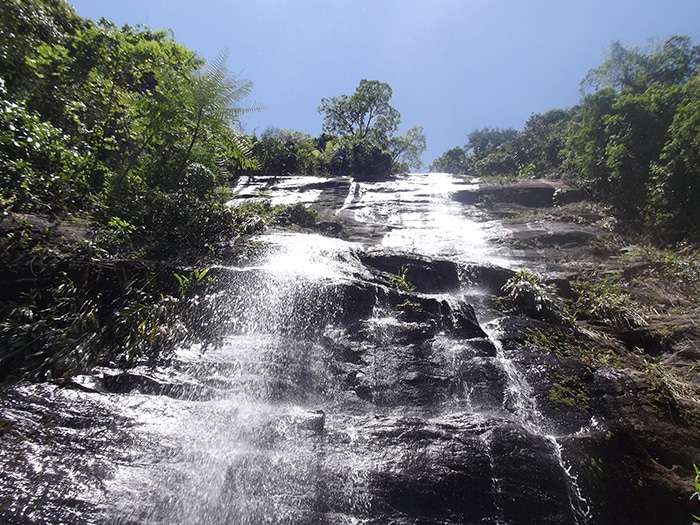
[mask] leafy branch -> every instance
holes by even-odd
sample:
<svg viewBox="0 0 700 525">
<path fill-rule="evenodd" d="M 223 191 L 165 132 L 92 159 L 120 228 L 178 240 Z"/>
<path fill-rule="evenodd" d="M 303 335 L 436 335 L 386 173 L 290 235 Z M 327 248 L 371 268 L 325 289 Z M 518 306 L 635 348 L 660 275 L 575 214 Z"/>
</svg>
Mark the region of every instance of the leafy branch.
<svg viewBox="0 0 700 525">
<path fill-rule="evenodd" d="M 390 276 L 389 283 L 391 287 L 401 291 L 411 292 L 415 291 L 416 287 L 407 279 L 407 275 L 409 270 L 409 267 L 402 265 L 398 270 L 395 275 Z"/>
</svg>

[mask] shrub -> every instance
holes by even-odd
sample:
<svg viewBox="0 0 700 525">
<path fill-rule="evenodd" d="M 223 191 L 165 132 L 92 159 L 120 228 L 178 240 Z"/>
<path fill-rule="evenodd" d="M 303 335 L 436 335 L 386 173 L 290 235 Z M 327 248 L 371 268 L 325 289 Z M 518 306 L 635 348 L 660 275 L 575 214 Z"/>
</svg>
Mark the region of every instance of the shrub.
<svg viewBox="0 0 700 525">
<path fill-rule="evenodd" d="M 501 289 L 506 295 L 501 301 L 507 310 L 541 320 L 558 324 L 571 324 L 573 320 L 568 312 L 565 302 L 557 293 L 555 286 L 542 283 L 530 272 L 524 269 L 515 273 Z"/>
</svg>

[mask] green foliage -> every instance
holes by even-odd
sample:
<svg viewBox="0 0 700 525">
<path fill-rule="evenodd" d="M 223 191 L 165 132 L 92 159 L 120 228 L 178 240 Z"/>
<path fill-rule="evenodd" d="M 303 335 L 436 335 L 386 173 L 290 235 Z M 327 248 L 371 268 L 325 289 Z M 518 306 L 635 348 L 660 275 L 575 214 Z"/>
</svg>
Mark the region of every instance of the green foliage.
<svg viewBox="0 0 700 525">
<path fill-rule="evenodd" d="M 514 176 L 518 171 L 519 167 L 518 162 L 513 152 L 497 150 L 484 157 L 483 159 L 476 161 L 474 166 L 475 170 L 480 176 L 489 177 L 496 177 L 505 175 Z"/>
<path fill-rule="evenodd" d="M 72 145 L 68 137 L 49 122 L 43 121 L 37 113 L 31 111 L 22 103 L 15 103 L 10 101 L 2 79 L 0 77 L 0 202 L 4 211 L 26 211 L 58 213 L 64 209 L 79 208 L 85 204 L 86 192 L 86 181 L 80 175 L 80 166 L 84 163 L 84 159 Z"/>
<path fill-rule="evenodd" d="M 0 324 L 0 380 L 23 378 L 34 380 L 57 379 L 81 372 L 96 364 L 108 362 L 128 367 L 143 361 L 155 362 L 167 358 L 177 345 L 204 342 L 214 335 L 209 328 L 209 323 L 215 316 L 215 305 L 194 293 L 208 290 L 214 281 L 208 275 L 208 269 L 192 271 L 189 275 L 174 273 L 179 284 L 177 297 L 161 289 L 154 271 L 136 276 L 123 269 L 118 280 L 118 286 L 111 286 L 109 281 L 102 281 L 99 273 L 92 275 L 93 286 L 77 285 L 66 276 L 56 285 L 40 292 L 33 291 L 19 303 L 2 303 L 3 315 Z"/>
<path fill-rule="evenodd" d="M 323 136 L 315 138 L 302 132 L 269 128 L 260 137 L 254 139 L 252 151 L 259 163 L 259 171 L 267 175 L 276 175 L 330 173 L 331 169 L 330 162 L 336 150 L 337 140 L 330 136 Z"/>
<path fill-rule="evenodd" d="M 695 475 L 693 481 L 694 491 L 691 496 L 691 500 L 693 498 L 700 500 L 700 469 L 697 465 L 693 464 Z M 696 520 L 700 520 L 700 517 L 693 515 Z"/>
<path fill-rule="evenodd" d="M 361 139 L 352 139 L 344 144 L 344 148 L 340 150 L 343 158 L 342 171 L 345 174 L 353 174 L 357 180 L 368 180 L 386 177 L 390 175 L 392 168 L 392 161 L 391 154 L 386 150 L 367 140 Z"/>
<path fill-rule="evenodd" d="M 398 270 L 396 274 L 390 276 L 389 281 L 390 286 L 400 291 L 411 292 L 415 291 L 415 287 L 407 278 L 409 267 L 402 265 Z"/>
<path fill-rule="evenodd" d="M 194 257 L 202 253 L 211 253 L 217 245 L 231 238 L 236 233 L 233 211 L 224 203 L 222 198 L 207 200 L 200 199 L 191 192 L 182 190 L 168 193 L 158 192 L 144 196 L 144 209 L 132 218 L 136 225 L 142 226 L 145 232 L 141 241 L 152 253 L 163 257 L 190 254 Z"/>
<path fill-rule="evenodd" d="M 426 147 L 422 126 L 412 126 L 403 137 L 394 136 L 400 122 L 400 113 L 389 104 L 393 92 L 388 84 L 377 81 L 362 79 L 352 96 L 345 95 L 322 99 L 317 111 L 324 116 L 322 132 L 337 136 L 341 139 L 330 163 L 331 172 L 339 174 L 349 174 L 367 178 L 381 178 L 395 172 L 410 168 L 418 169 L 422 164 L 420 158 Z"/>
<path fill-rule="evenodd" d="M 475 130 L 468 134 L 468 139 L 466 149 L 470 151 L 476 161 L 482 161 L 492 154 L 498 151 L 504 152 L 508 147 L 514 143 L 518 135 L 518 131 L 512 128 L 503 129 L 497 128 L 482 128 L 484 129 Z"/>
<path fill-rule="evenodd" d="M 397 172 L 404 172 L 421 169 L 423 165 L 421 157 L 426 148 L 426 140 L 422 126 L 414 125 L 409 128 L 405 136 L 396 136 L 391 138 L 389 149 L 392 159 L 392 171 Z"/>
<path fill-rule="evenodd" d="M 638 232 L 654 230 L 654 238 L 660 242 L 697 241 L 700 237 L 700 209 L 697 205 L 700 195 L 698 146 L 700 83 L 700 46 L 693 46 L 689 37 L 673 36 L 663 42 L 640 48 L 613 43 L 607 60 L 599 67 L 590 71 L 582 83 L 583 98 L 577 107 L 566 110 L 552 110 L 532 116 L 522 130 L 485 128 L 471 132 L 464 148 L 453 148 L 435 161 L 431 169 L 490 177 L 566 176 L 601 203 L 611 206 L 619 227 Z"/>
<path fill-rule="evenodd" d="M 0 17 L 0 77 L 6 81 L 8 89 L 17 94 L 17 100 L 23 99 L 32 82 L 31 61 L 26 60 L 44 43 L 61 41 L 66 35 L 72 34 L 85 25 L 85 21 L 80 19 L 69 4 L 61 0 L 2 0 L 2 17 Z"/>
<path fill-rule="evenodd" d="M 242 116 L 248 112 L 258 110 L 254 108 L 242 108 L 239 104 L 249 95 L 253 85 L 251 81 L 240 81 L 229 74 L 226 67 L 228 53 L 222 53 L 204 70 L 195 71 L 192 82 L 185 85 L 188 89 L 184 94 L 188 97 L 185 115 L 191 126 L 186 144 L 186 148 L 180 161 L 179 171 L 176 175 L 181 176 L 198 152 L 194 149 L 199 146 L 206 147 L 207 142 L 238 125 Z M 250 162 L 245 168 L 254 167 L 251 156 Z M 244 151 L 240 158 L 247 158 Z M 237 145 L 233 142 L 234 150 Z"/>
<path fill-rule="evenodd" d="M 263 133 L 260 138 L 255 140 L 253 147 L 253 151 L 259 161 L 259 167 L 261 172 L 267 175 L 281 175 L 303 173 L 300 169 L 297 150 L 301 137 L 289 131 L 270 128 Z"/>
<path fill-rule="evenodd" d="M 533 329 L 528 329 L 526 333 L 525 342 L 547 352 L 551 352 L 561 357 L 566 356 L 575 344 L 571 333 L 563 331 L 558 328 L 553 330 Z"/>
<path fill-rule="evenodd" d="M 303 227 L 310 227 L 315 225 L 318 221 L 318 213 L 313 209 L 299 202 L 291 205 L 277 205 L 272 211 L 272 219 L 273 223 L 285 226 L 292 225 L 297 225 Z"/>
<path fill-rule="evenodd" d="M 644 92 L 639 94 L 624 94 L 619 96 L 612 106 L 612 113 L 605 117 L 607 141 L 605 148 L 605 156 L 606 166 L 609 172 L 606 200 L 613 205 L 618 215 L 629 222 L 642 217 L 647 198 L 647 188 L 652 162 L 658 159 L 667 138 L 667 133 L 678 97 L 678 90 L 651 87 Z"/>
<path fill-rule="evenodd" d="M 403 302 L 396 305 L 396 308 L 403 312 L 410 313 L 421 313 L 424 311 L 421 303 L 416 301 L 412 301 L 407 298 Z M 407 291 L 412 291 L 411 289 Z"/>
<path fill-rule="evenodd" d="M 647 215 L 651 224 L 658 229 L 661 236 L 677 241 L 681 240 L 684 232 L 692 240 L 700 239 L 700 181 L 700 119 L 700 77 L 696 76 L 684 86 L 681 92 L 682 101 L 678 106 L 669 129 L 669 135 L 658 161 L 652 163 Z"/>
<path fill-rule="evenodd" d="M 272 205 L 268 198 L 260 199 L 247 199 L 233 208 L 236 223 L 239 229 L 250 230 L 245 233 L 254 233 L 268 225 L 275 224 L 283 226 L 289 226 L 294 225 L 302 227 L 313 227 L 318 221 L 318 215 L 315 210 L 301 203 Z"/>
<path fill-rule="evenodd" d="M 111 217 L 105 226 L 100 229 L 98 235 L 98 245 L 102 247 L 109 252 L 114 254 L 118 254 L 125 251 L 129 251 L 133 249 L 133 243 L 131 237 L 136 232 L 136 227 L 127 221 L 118 217 Z"/>
<path fill-rule="evenodd" d="M 469 134 L 466 148 L 471 154 L 474 170 L 477 175 L 490 177 L 504 175 L 514 175 L 519 168 L 518 161 L 515 155 L 517 139 L 519 135 L 518 131 L 512 128 L 502 129 L 483 128 L 479 130 L 475 130 Z"/>
<path fill-rule="evenodd" d="M 464 148 L 458 146 L 450 149 L 444 153 L 437 159 L 433 161 L 429 168 L 431 172 L 437 172 L 459 174 L 468 174 L 471 170 L 471 160 Z"/>
<path fill-rule="evenodd" d="M 365 139 L 381 147 L 386 147 L 400 122 L 400 113 L 388 103 L 393 93 L 391 88 L 388 84 L 377 81 L 362 79 L 352 96 L 345 95 L 329 98 L 322 98 L 318 112 L 324 116 L 323 127 L 323 132 L 344 137 L 353 137 L 361 140 Z"/>
<path fill-rule="evenodd" d="M 95 241 L 86 241 L 71 249 L 85 261 L 93 258 L 172 257 L 200 259 L 237 233 L 237 214 L 227 206 L 225 187 L 234 174 L 257 167 L 249 139 L 239 131 L 242 116 L 257 109 L 244 106 L 253 84 L 228 74 L 225 53 L 208 65 L 164 31 L 82 20 L 65 0 L 4 0 L 0 28 L 0 212 L 13 218 L 25 213 L 79 218 L 96 229 Z M 179 297 L 174 297 L 148 277 L 122 278 L 119 297 L 97 272 L 78 284 L 68 281 L 48 286 L 12 304 L 4 303 L 0 332 L 0 368 L 3 374 L 34 378 L 62 377 L 108 357 L 127 365 L 145 357 L 163 355 L 174 344 L 206 330 L 202 304 L 186 293 L 208 280 L 205 273 L 180 274 Z M 45 245 L 29 224 L 13 229 L 1 245 L 5 256 L 19 254 L 51 267 L 68 255 L 62 246 Z M 91 289 L 92 277 L 105 286 L 102 290 Z"/>
<path fill-rule="evenodd" d="M 484 128 L 470 132 L 465 148 L 459 147 L 453 148 L 434 161 L 431 167 L 431 171 L 439 171 L 451 173 L 465 173 L 489 177 L 505 175 L 513 176 L 520 169 L 519 161 L 516 155 L 519 132 L 514 129 Z"/>
<path fill-rule="evenodd" d="M 178 293 L 180 297 L 183 297 L 195 287 L 199 286 L 205 283 L 205 279 L 211 268 L 205 268 L 201 270 L 195 269 L 188 275 L 180 274 L 174 271 L 173 275 L 178 282 Z M 210 280 L 208 284 L 212 284 L 214 282 Z"/>
<path fill-rule="evenodd" d="M 5 312 L 0 327 L 0 368 L 3 372 L 0 379 L 4 379 L 6 374 L 14 373 L 21 376 L 37 379 L 48 377 L 59 377 L 68 369 L 79 370 L 87 365 L 89 356 L 88 347 L 100 324 L 96 313 L 97 305 L 93 299 L 80 296 L 74 283 L 67 278 L 51 291 L 49 298 L 42 297 L 38 292 L 33 292 L 26 305 L 4 305 Z M 49 306 L 42 306 L 48 300 Z"/>
<path fill-rule="evenodd" d="M 124 249 L 124 243 L 115 241 L 114 217 L 126 218 L 135 228 L 128 236 L 135 248 L 146 247 L 162 254 L 168 251 L 166 244 L 194 240 L 194 249 L 202 249 L 233 232 L 217 189 L 239 170 L 256 168 L 248 139 L 237 130 L 241 117 L 256 109 L 242 106 L 253 84 L 228 75 L 225 52 L 207 66 L 193 52 L 175 42 L 167 32 L 126 26 L 119 28 L 104 20 L 97 23 L 79 19 L 65 1 L 7 0 L 0 33 L 5 45 L 0 56 L 0 68 L 8 89 L 0 77 L 0 203 L 6 212 L 91 213 L 108 248 Z M 13 73 L 18 68 L 23 72 L 21 76 Z M 212 233 L 214 240 L 203 240 Z"/>
<path fill-rule="evenodd" d="M 575 174 L 580 183 L 602 201 L 613 205 L 616 214 L 628 224 L 640 228 L 646 223 L 662 229 L 660 237 L 686 238 L 695 239 L 698 235 L 695 194 L 693 152 L 698 148 L 689 147 L 687 140 L 693 141 L 697 126 L 693 124 L 697 98 L 689 98 L 697 95 L 697 68 L 700 63 L 700 46 L 691 46 L 690 38 L 674 36 L 664 42 L 643 50 L 621 46 L 619 42 L 612 44 L 610 57 L 600 68 L 590 71 L 583 85 L 601 89 L 584 98 L 580 111 L 580 123 L 567 142 L 567 165 Z"/>
<path fill-rule="evenodd" d="M 555 176 L 561 173 L 563 158 L 563 151 L 568 137 L 573 126 L 574 110 L 553 109 L 541 114 L 533 114 L 526 123 L 517 140 L 516 157 L 520 166 L 531 171 L 527 176 L 534 174 Z"/>
<path fill-rule="evenodd" d="M 693 46 L 690 38 L 686 36 L 672 36 L 666 41 L 649 45 L 646 49 L 640 49 L 635 46 L 624 46 L 618 40 L 612 43 L 608 57 L 601 66 L 590 71 L 582 82 L 582 90 L 589 88 L 596 90 L 602 87 L 609 87 L 621 92 L 643 92 L 652 84 L 682 84 L 695 75 L 700 62 L 700 46 Z"/>
<path fill-rule="evenodd" d="M 556 324 L 568 325 L 573 322 L 564 301 L 558 294 L 554 285 L 541 283 L 534 274 L 524 269 L 515 273 L 501 289 L 506 294 L 501 303 L 506 310 Z"/>
<path fill-rule="evenodd" d="M 587 410 L 589 409 L 589 399 L 580 377 L 576 376 L 568 376 L 560 374 L 556 374 L 555 379 L 555 383 L 548 393 L 549 399 L 554 402 L 565 406 L 569 408 L 581 408 Z"/>
<path fill-rule="evenodd" d="M 647 325 L 646 317 L 642 306 L 632 299 L 631 295 L 622 288 L 617 280 L 612 277 L 606 277 L 575 281 L 573 286 L 578 295 L 578 299 L 573 306 L 579 319 L 591 319 L 617 328 L 626 329 L 643 327 Z"/>
<path fill-rule="evenodd" d="M 592 194 L 602 199 L 608 192 L 609 173 L 606 168 L 605 150 L 607 142 L 606 121 L 605 116 L 611 114 L 613 105 L 617 97 L 616 92 L 610 88 L 585 96 L 580 106 L 577 117 L 578 122 L 567 139 L 564 168 L 574 173 L 578 183 Z"/>
</svg>

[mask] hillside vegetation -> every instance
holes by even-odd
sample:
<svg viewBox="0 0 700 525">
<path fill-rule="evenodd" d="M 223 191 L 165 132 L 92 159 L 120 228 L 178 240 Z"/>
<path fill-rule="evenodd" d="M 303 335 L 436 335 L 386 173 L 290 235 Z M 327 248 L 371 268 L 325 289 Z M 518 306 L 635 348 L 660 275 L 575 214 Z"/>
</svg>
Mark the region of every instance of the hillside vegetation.
<svg viewBox="0 0 700 525">
<path fill-rule="evenodd" d="M 696 244 L 700 239 L 700 119 L 700 46 L 694 46 L 687 36 L 674 36 L 661 43 L 644 48 L 626 47 L 615 41 L 604 64 L 589 72 L 581 84 L 582 100 L 574 108 L 556 109 L 531 116 L 522 130 L 485 128 L 469 133 L 466 145 L 450 149 L 433 163 L 432 170 L 489 177 L 521 178 L 546 177 L 563 178 L 586 190 L 590 198 L 608 206 L 624 231 L 642 233 L 657 243 L 664 244 L 686 241 Z"/>
</svg>

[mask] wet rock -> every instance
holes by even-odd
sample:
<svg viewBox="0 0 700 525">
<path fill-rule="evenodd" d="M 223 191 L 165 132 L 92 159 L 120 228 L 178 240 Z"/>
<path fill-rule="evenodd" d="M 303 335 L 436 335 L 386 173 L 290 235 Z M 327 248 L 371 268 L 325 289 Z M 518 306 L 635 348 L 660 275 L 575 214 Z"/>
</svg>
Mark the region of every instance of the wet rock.
<svg viewBox="0 0 700 525">
<path fill-rule="evenodd" d="M 497 513 L 491 480 L 491 465 L 487 448 L 479 433 L 468 427 L 441 427 L 427 422 L 409 419 L 386 423 L 372 430 L 376 446 L 381 447 L 380 459 L 369 474 L 372 511 L 395 523 L 445 522 L 450 523 L 478 523 Z"/>
<path fill-rule="evenodd" d="M 495 266 L 469 265 L 464 272 L 465 278 L 470 285 L 483 290 L 487 293 L 494 295 L 501 295 L 501 289 L 514 274 L 515 271 Z"/>
<path fill-rule="evenodd" d="M 473 306 L 464 302 L 459 302 L 456 307 L 451 309 L 451 316 L 448 320 L 448 325 L 451 329 L 451 333 L 459 337 L 468 338 L 485 338 L 486 334 L 480 326 L 474 310 Z"/>
<path fill-rule="evenodd" d="M 376 304 L 378 291 L 375 285 L 359 282 L 338 287 L 334 291 L 335 296 L 333 300 L 338 301 L 340 307 L 336 312 L 335 320 L 340 321 L 346 324 L 369 317 L 371 315 Z"/>
<path fill-rule="evenodd" d="M 548 207 L 580 201 L 584 196 L 580 191 L 560 181 L 539 179 L 537 180 L 527 180 L 503 184 L 480 184 L 474 189 L 457 191 L 453 195 L 453 200 L 470 205 L 476 204 L 511 203 L 528 207 Z"/>
<path fill-rule="evenodd" d="M 300 429 L 308 430 L 315 434 L 319 434 L 323 432 L 325 424 L 325 414 L 323 410 L 318 409 L 311 411 L 306 411 L 295 413 L 290 417 L 291 421 Z"/>
<path fill-rule="evenodd" d="M 667 467 L 656 461 L 651 451 L 633 430 L 615 425 L 605 431 L 562 438 L 563 454 L 568 463 L 576 466 L 577 481 L 590 507 L 590 522 L 603 525 L 649 523 L 688 524 L 693 521 L 688 518 L 699 511 L 698 506 L 689 496 L 693 473 L 690 465 L 686 468 L 679 466 Z"/>
<path fill-rule="evenodd" d="M 468 344 L 469 348 L 473 349 L 475 355 L 485 357 L 495 357 L 497 353 L 497 350 L 493 342 L 487 336 L 482 338 L 477 338 L 469 339 Z"/>
<path fill-rule="evenodd" d="M 486 336 L 478 321 L 473 307 L 469 304 L 460 300 L 451 303 L 446 300 L 412 294 L 405 294 L 394 292 L 389 294 L 389 301 L 398 310 L 398 319 L 406 322 L 428 323 L 436 329 L 444 330 L 457 337 L 464 338 L 482 338 Z"/>
<path fill-rule="evenodd" d="M 507 387 L 508 379 L 503 368 L 491 359 L 487 358 L 474 358 L 462 363 L 457 373 L 462 391 L 461 393 L 472 408 L 488 410 L 503 406 L 505 401 L 505 392 Z"/>
<path fill-rule="evenodd" d="M 162 395 L 175 398 L 186 399 L 210 399 L 214 395 L 211 389 L 199 383 L 168 380 L 152 377 L 145 374 L 133 372 L 125 372 L 121 373 L 107 373 L 102 376 L 101 383 L 106 391 L 113 393 L 123 394 L 136 393 L 150 395 Z"/>
<path fill-rule="evenodd" d="M 493 469 L 494 482 L 498 491 L 498 500 L 505 522 L 515 524 L 560 524 L 577 522 L 569 500 L 569 481 L 558 459 L 554 444 L 550 440 L 538 435 L 532 434 L 518 426 L 502 425 L 494 429 L 489 439 L 491 447 L 490 452 L 495 459 Z"/>
<path fill-rule="evenodd" d="M 353 264 L 346 281 L 278 278 L 253 263 L 244 269 L 217 270 L 221 281 L 230 280 L 222 317 L 230 316 L 222 348 L 195 356 L 174 358 L 167 374 L 144 368 L 106 372 L 104 378 L 79 377 L 56 385 L 5 385 L 0 399 L 0 462 L 6 477 L 0 485 L 0 522 L 127 523 L 342 523 L 619 524 L 687 523 L 691 514 L 692 460 L 699 450 L 689 402 L 657 377 L 669 373 L 642 353 L 635 356 L 649 366 L 638 370 L 592 368 L 580 362 L 566 346 L 550 348 L 527 335 L 535 330 L 567 335 L 566 329 L 523 317 L 504 317 L 487 337 L 471 305 L 460 294 L 460 285 L 496 295 L 513 271 L 478 265 L 464 269 L 443 260 L 373 250 L 360 255 L 372 275 Z M 521 195 L 504 190 L 490 197 L 501 211 L 558 199 L 557 190 L 532 187 Z M 334 205 L 341 206 L 351 185 L 346 182 L 313 182 Z M 386 283 L 403 266 L 410 268 L 405 278 L 417 288 L 416 292 L 398 291 Z M 353 232 L 363 241 L 377 241 L 384 226 L 371 225 Z M 588 242 L 573 229 L 570 234 L 546 237 L 547 242 Z M 667 351 L 629 333 L 628 345 L 642 344 L 654 352 Z M 550 224 L 542 223 L 542 230 L 524 241 L 538 243 Z M 557 283 L 563 295 L 574 297 L 563 279 Z M 457 198 L 467 201 L 478 194 L 462 192 Z M 698 354 L 687 348 L 688 360 Z"/>
<path fill-rule="evenodd" d="M 62 382 L 61 385 L 66 388 L 73 388 L 81 390 L 85 392 L 102 393 L 108 392 L 101 378 L 91 375 L 76 375 Z"/>
<path fill-rule="evenodd" d="M 521 248 L 528 247 L 533 249 L 550 247 L 569 248 L 584 246 L 599 237 L 601 233 L 601 229 L 591 226 L 544 220 L 534 222 L 510 223 L 506 226 L 512 235 L 506 240 L 507 244 Z"/>
<path fill-rule="evenodd" d="M 402 267 L 407 269 L 406 280 L 415 287 L 416 292 L 429 293 L 440 293 L 457 290 L 460 286 L 459 269 L 457 264 L 449 261 L 425 257 L 414 254 L 378 252 L 374 251 L 359 255 L 362 263 L 378 271 L 385 278 L 397 275 Z"/>
<path fill-rule="evenodd" d="M 328 469 L 323 497 L 329 507 L 340 513 L 365 518 L 372 523 L 508 523 L 521 524 L 540 523 L 555 524 L 576 522 L 568 497 L 569 485 L 554 446 L 549 439 L 529 433 L 517 425 L 478 414 L 458 413 L 444 418 L 435 418 L 378 416 L 373 420 L 353 421 L 359 432 L 353 443 L 363 462 L 346 469 L 346 460 L 336 452 L 332 452 L 325 464 Z M 331 428 L 328 444 L 339 443 Z"/>
</svg>

